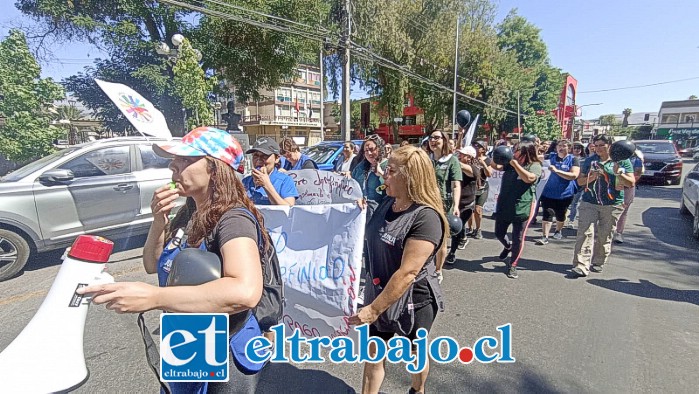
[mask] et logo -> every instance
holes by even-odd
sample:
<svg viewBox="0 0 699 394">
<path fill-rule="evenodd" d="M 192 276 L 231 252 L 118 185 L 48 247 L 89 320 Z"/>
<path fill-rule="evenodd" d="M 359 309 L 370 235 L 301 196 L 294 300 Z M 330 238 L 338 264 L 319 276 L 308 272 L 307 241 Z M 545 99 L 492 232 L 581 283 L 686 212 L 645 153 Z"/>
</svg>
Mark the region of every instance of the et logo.
<svg viewBox="0 0 699 394">
<path fill-rule="evenodd" d="M 227 382 L 229 378 L 228 314 L 220 313 L 201 314 L 191 313 L 163 313 L 160 317 L 160 361 L 161 381 L 166 382 Z"/>
</svg>

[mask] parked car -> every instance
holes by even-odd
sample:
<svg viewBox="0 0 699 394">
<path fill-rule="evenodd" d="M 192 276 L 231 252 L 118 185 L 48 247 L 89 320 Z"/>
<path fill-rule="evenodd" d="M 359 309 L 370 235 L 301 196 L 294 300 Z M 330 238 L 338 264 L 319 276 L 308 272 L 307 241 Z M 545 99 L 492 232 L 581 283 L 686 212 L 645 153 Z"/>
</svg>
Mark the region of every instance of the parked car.
<svg viewBox="0 0 699 394">
<path fill-rule="evenodd" d="M 687 174 L 685 177 L 682 190 L 682 194 L 680 204 L 680 213 L 688 215 L 693 215 L 693 235 L 699 240 L 699 164 L 696 164 Z"/>
<path fill-rule="evenodd" d="M 681 181 L 682 169 L 682 160 L 673 143 L 669 140 L 640 140 L 635 142 L 636 146 L 644 155 L 644 171 L 641 180 L 662 182 L 664 184 L 668 182 L 673 185 L 679 185 Z"/>
<path fill-rule="evenodd" d="M 152 221 L 150 204 L 154 190 L 170 181 L 171 173 L 168 167 L 170 160 L 157 156 L 152 149 L 152 143 L 164 140 L 155 138 L 148 139 L 140 138 L 115 138 L 95 141 L 67 148 L 33 162 L 12 172 L 0 179 L 0 281 L 10 278 L 21 271 L 31 254 L 68 247 L 79 234 L 91 234 L 117 239 L 146 234 Z"/>
<path fill-rule="evenodd" d="M 308 147 L 303 150 L 303 153 L 307 155 L 316 162 L 320 170 L 332 171 L 334 168 L 334 163 L 338 156 L 341 154 L 344 142 L 342 141 L 324 141 L 315 145 Z M 359 148 L 363 142 L 363 140 L 353 140 L 352 142 Z"/>
</svg>

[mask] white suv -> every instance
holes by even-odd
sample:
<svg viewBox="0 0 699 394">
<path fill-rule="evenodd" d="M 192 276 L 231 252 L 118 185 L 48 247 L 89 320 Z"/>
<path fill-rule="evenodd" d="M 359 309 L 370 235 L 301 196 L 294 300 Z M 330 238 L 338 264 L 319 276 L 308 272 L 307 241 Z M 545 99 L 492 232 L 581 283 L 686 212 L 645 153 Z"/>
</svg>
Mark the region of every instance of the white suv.
<svg viewBox="0 0 699 394">
<path fill-rule="evenodd" d="M 170 181 L 169 160 L 157 156 L 152 150 L 152 143 L 164 141 L 156 138 L 126 137 L 100 140 L 70 147 L 38 160 L 12 172 L 0 179 L 0 281 L 10 278 L 22 270 L 32 253 L 62 248 L 70 245 L 77 235 L 94 234 L 116 239 L 146 234 L 152 220 L 150 203 L 154 190 Z"/>
</svg>

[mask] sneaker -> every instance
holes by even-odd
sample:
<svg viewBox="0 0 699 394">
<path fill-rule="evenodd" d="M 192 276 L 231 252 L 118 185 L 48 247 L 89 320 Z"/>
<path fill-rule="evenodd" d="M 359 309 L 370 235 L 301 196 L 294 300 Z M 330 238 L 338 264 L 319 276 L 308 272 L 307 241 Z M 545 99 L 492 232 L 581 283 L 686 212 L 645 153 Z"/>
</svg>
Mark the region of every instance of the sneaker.
<svg viewBox="0 0 699 394">
<path fill-rule="evenodd" d="M 550 242 L 549 241 L 548 237 L 542 237 L 536 241 L 536 245 L 546 245 Z"/>
<path fill-rule="evenodd" d="M 556 231 L 553 236 L 553 239 L 557 240 L 561 240 L 563 236 L 562 237 L 562 233 L 560 231 Z"/>
<path fill-rule="evenodd" d="M 586 277 L 587 275 L 582 269 L 578 267 L 574 267 L 571 271 L 574 276 L 579 277 Z"/>
<path fill-rule="evenodd" d="M 618 244 L 620 244 L 624 243 L 623 235 L 620 233 L 615 233 L 614 238 L 614 242 Z"/>
<path fill-rule="evenodd" d="M 568 220 L 564 226 L 565 228 L 570 229 L 574 229 L 574 225 L 573 220 L 569 220 L 569 222 Z"/>
<path fill-rule="evenodd" d="M 590 270 L 595 273 L 599 273 L 603 272 L 603 266 L 597 265 L 592 265 L 592 266 Z"/>
<path fill-rule="evenodd" d="M 472 237 L 474 235 L 475 231 L 474 229 L 469 228 L 466 232 L 464 236 L 467 237 Z"/>
<path fill-rule="evenodd" d="M 511 247 L 512 246 L 508 247 L 503 248 L 503 249 L 499 255 L 499 257 L 501 260 L 506 258 L 511 251 Z"/>
<path fill-rule="evenodd" d="M 460 250 L 464 250 L 468 244 L 469 243 L 469 239 L 465 237 L 461 239 L 457 247 Z"/>
<path fill-rule="evenodd" d="M 480 229 L 476 229 L 475 231 L 474 229 L 474 233 L 473 237 L 476 239 L 480 239 L 479 240 L 483 238 L 482 234 Z"/>
<path fill-rule="evenodd" d="M 517 270 L 515 266 L 510 266 L 507 273 L 507 276 L 512 279 L 517 279 L 518 277 L 518 275 Z"/>
<path fill-rule="evenodd" d="M 454 254 L 448 254 L 446 258 L 445 263 L 451 265 L 455 264 L 455 262 L 456 258 Z"/>
</svg>

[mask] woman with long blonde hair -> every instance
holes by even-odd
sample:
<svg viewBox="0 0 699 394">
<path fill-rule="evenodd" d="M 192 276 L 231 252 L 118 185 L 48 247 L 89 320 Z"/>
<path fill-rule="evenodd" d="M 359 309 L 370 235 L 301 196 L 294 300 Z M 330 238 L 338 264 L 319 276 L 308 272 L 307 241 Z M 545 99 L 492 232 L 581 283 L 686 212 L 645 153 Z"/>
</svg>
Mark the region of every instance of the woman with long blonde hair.
<svg viewBox="0 0 699 394">
<path fill-rule="evenodd" d="M 366 306 L 349 319 L 351 324 L 370 324 L 369 334 L 387 341 L 396 334 L 414 340 L 418 329 L 422 328 L 429 332 L 438 311 L 443 311 L 443 300 L 435 262 L 437 251 L 441 249 L 449 230 L 431 159 L 423 150 L 406 145 L 395 150 L 390 157 L 384 176 L 387 196 L 378 207 L 367 226 L 367 267 L 368 275 L 364 301 Z M 385 375 L 384 362 L 364 364 L 362 393 L 378 393 Z M 425 383 L 429 369 L 428 365 L 423 371 L 412 375 L 411 393 L 421 393 L 425 391 Z M 372 342 L 368 352 L 374 357 L 377 350 Z"/>
</svg>

